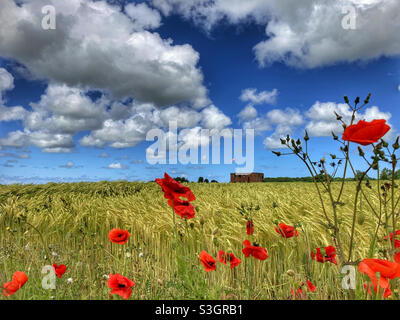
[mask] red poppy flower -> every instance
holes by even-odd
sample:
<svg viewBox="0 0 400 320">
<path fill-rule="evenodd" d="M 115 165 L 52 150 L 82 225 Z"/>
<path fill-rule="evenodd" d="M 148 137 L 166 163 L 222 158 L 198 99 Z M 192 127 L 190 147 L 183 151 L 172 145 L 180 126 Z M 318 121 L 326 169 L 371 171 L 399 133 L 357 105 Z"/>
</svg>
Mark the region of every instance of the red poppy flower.
<svg viewBox="0 0 400 320">
<path fill-rule="evenodd" d="M 369 295 L 372 295 L 371 288 L 373 288 L 374 292 L 377 293 L 377 289 L 373 287 L 373 286 L 370 282 L 369 284 L 365 283 L 364 284 L 363 286 L 365 290 L 368 290 Z M 385 298 L 389 297 L 392 293 L 389 284 L 389 287 L 385 288 L 383 293 L 383 297 Z M 381 293 L 381 290 L 380 291 Z"/>
<path fill-rule="evenodd" d="M 317 251 L 316 255 L 313 250 L 311 253 L 311 256 L 313 260 L 317 260 L 316 261 L 321 263 L 326 262 L 331 262 L 337 265 L 336 256 L 336 251 L 334 247 L 332 246 L 328 246 L 324 248 L 325 254 L 324 256 L 321 252 L 321 248 L 317 248 L 316 251 Z"/>
<path fill-rule="evenodd" d="M 175 199 L 179 199 L 182 197 L 186 198 L 187 201 L 192 201 L 196 200 L 196 199 L 190 188 L 183 185 L 179 182 L 173 179 L 166 173 L 165 173 L 163 179 L 156 179 L 157 185 L 158 183 L 161 187 L 165 198 L 171 200 Z"/>
<path fill-rule="evenodd" d="M 374 120 L 370 122 L 365 121 L 361 120 L 356 124 L 351 125 L 345 129 L 342 138 L 345 141 L 349 141 L 357 143 L 365 146 L 370 144 L 375 143 L 387 133 L 391 128 L 386 124 L 386 120 L 382 119 Z"/>
<path fill-rule="evenodd" d="M 399 263 L 400 265 L 400 248 L 396 248 L 396 253 L 395 251 L 394 258 L 395 262 Z"/>
<path fill-rule="evenodd" d="M 279 227 L 275 227 L 275 229 L 277 233 L 281 234 L 282 237 L 286 238 L 290 238 L 294 236 L 297 237 L 298 235 L 298 231 L 293 226 L 287 225 L 283 223 L 281 223 L 280 222 Z"/>
<path fill-rule="evenodd" d="M 64 274 L 66 270 L 66 266 L 64 264 L 58 265 L 54 263 L 53 266 L 55 273 L 57 277 L 61 278 L 63 274 Z"/>
<path fill-rule="evenodd" d="M 11 281 L 9 282 L 4 283 L 3 288 L 3 295 L 8 296 L 15 294 L 18 290 L 24 286 L 24 285 L 28 280 L 28 276 L 23 272 L 18 271 L 14 273 L 14 274 Z"/>
<path fill-rule="evenodd" d="M 240 264 L 242 261 L 238 258 L 232 253 L 225 253 L 225 252 L 220 250 L 218 253 L 218 259 L 220 263 L 227 264 L 227 262 L 230 262 L 230 268 L 232 269 Z"/>
<path fill-rule="evenodd" d="M 108 283 L 108 287 L 112 289 L 109 295 L 110 298 L 112 294 L 116 294 L 120 296 L 125 299 L 129 299 L 132 293 L 132 289 L 130 289 L 136 285 L 132 280 L 131 280 L 119 274 L 113 274 L 115 275 L 110 274 L 109 277 Z"/>
<path fill-rule="evenodd" d="M 204 266 L 204 270 L 207 272 L 216 270 L 216 262 L 214 258 L 209 254 L 205 251 L 202 251 L 200 254 L 200 261 L 203 265 Z"/>
<path fill-rule="evenodd" d="M 168 200 L 168 204 L 172 207 L 172 204 L 175 212 L 182 218 L 190 219 L 195 217 L 195 211 L 193 206 L 189 201 L 183 200 L 177 198 L 173 200 Z"/>
<path fill-rule="evenodd" d="M 383 289 L 385 289 L 385 295 L 389 296 L 391 292 L 390 291 L 390 287 L 388 279 L 392 279 L 400 277 L 400 264 L 398 263 L 385 260 L 375 259 L 364 259 L 358 266 L 360 272 L 367 275 L 370 279 L 372 283 L 375 293 L 378 286 Z M 378 280 L 376 274 L 378 271 L 380 274 L 379 281 L 379 285 Z"/>
<path fill-rule="evenodd" d="M 247 235 L 252 235 L 254 232 L 254 225 L 252 220 L 248 220 L 246 224 L 246 229 Z"/>
<path fill-rule="evenodd" d="M 111 242 L 119 244 L 125 244 L 128 240 L 130 236 L 130 234 L 128 231 L 115 228 L 109 232 L 108 236 Z"/>
<path fill-rule="evenodd" d="M 261 247 L 257 245 L 251 245 L 250 241 L 249 240 L 245 240 L 242 244 L 246 247 L 242 249 L 243 254 L 247 257 L 252 256 L 256 259 L 261 260 L 266 260 L 268 258 L 268 254 L 266 249 Z"/>
<path fill-rule="evenodd" d="M 301 298 L 306 297 L 306 293 L 305 292 L 303 293 L 302 287 L 306 284 L 303 282 L 300 287 L 296 290 L 296 293 L 292 288 L 291 292 L 292 296 L 294 296 L 297 298 Z M 316 287 L 310 282 L 312 281 L 306 281 L 307 289 L 309 291 L 314 292 L 316 291 Z"/>
</svg>

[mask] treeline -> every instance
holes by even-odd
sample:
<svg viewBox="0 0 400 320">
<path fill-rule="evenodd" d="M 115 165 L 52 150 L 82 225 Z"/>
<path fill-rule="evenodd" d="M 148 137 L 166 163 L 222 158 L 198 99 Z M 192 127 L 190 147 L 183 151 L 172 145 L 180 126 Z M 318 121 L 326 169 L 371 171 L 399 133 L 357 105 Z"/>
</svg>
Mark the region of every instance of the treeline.
<svg viewBox="0 0 400 320">
<path fill-rule="evenodd" d="M 199 177 L 197 182 L 200 183 L 218 183 L 218 181 L 217 180 L 213 180 L 209 181 L 208 179 L 203 177 Z M 177 181 L 183 183 L 181 182 L 186 182 L 186 183 L 190 182 L 187 178 L 183 177 L 175 177 L 174 179 Z"/>
<path fill-rule="evenodd" d="M 265 177 L 263 182 L 314 182 L 313 177 L 309 176 L 310 177 Z M 387 168 L 383 168 L 380 173 L 380 180 L 392 180 L 392 170 Z M 218 183 L 217 179 L 209 181 L 208 179 L 203 177 L 199 177 L 197 181 L 199 183 Z M 327 181 L 325 175 L 320 174 L 316 176 L 316 180 L 319 182 Z M 183 177 L 175 177 L 174 180 L 181 182 L 191 182 L 187 178 Z M 400 180 L 400 170 L 396 170 L 394 177 L 396 180 Z M 333 177 L 329 176 L 331 180 L 336 181 L 341 181 L 343 177 Z M 364 178 L 364 180 L 376 180 L 376 177 L 371 177 L 367 175 Z M 357 171 L 356 174 L 357 177 L 360 178 L 364 175 L 362 171 Z M 356 177 L 349 177 L 344 180 L 349 181 L 357 181 Z"/>
<path fill-rule="evenodd" d="M 268 177 L 264 178 L 264 182 L 314 182 L 313 177 L 309 176 L 310 177 Z M 380 180 L 392 180 L 392 170 L 388 169 L 389 168 L 384 168 L 380 173 Z M 317 175 L 316 178 L 317 182 L 326 181 L 325 175 Z M 394 179 L 399 181 L 400 177 L 400 170 L 395 171 Z M 377 180 L 377 178 L 366 175 L 363 180 Z M 333 178 L 329 176 L 331 180 L 336 181 L 341 181 L 343 177 L 337 177 Z M 357 171 L 356 174 L 357 177 L 360 178 L 364 175 L 362 171 Z M 344 180 L 349 181 L 357 181 L 356 177 L 349 177 Z"/>
</svg>

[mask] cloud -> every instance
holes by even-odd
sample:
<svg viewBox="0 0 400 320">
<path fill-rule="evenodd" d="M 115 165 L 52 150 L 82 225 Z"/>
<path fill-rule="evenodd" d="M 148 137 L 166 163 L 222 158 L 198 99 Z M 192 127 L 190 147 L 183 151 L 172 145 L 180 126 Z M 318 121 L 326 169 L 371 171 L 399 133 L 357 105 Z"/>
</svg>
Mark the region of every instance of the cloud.
<svg viewBox="0 0 400 320">
<path fill-rule="evenodd" d="M 238 115 L 238 117 L 241 122 L 246 121 L 252 120 L 252 119 L 256 118 L 258 114 L 257 110 L 252 106 L 254 105 L 247 105 Z"/>
<path fill-rule="evenodd" d="M 135 26 L 138 30 L 154 29 L 158 28 L 161 24 L 161 17 L 160 13 L 156 10 L 148 7 L 145 3 L 136 4 L 130 3 L 125 6 L 125 11 L 128 16 L 132 19 Z"/>
<path fill-rule="evenodd" d="M 12 176 L 8 175 L 0 174 L 0 184 L 40 184 L 52 182 L 69 182 L 92 181 L 101 181 L 105 179 L 104 176 L 100 177 L 95 176 L 90 177 L 86 175 L 82 175 L 78 177 L 63 177 L 57 176 L 53 177 L 47 176 L 48 177 L 42 176 Z M 113 180 L 113 177 L 108 177 L 107 180 Z"/>
<path fill-rule="evenodd" d="M 201 111 L 202 118 L 201 122 L 200 122 L 203 127 L 207 129 L 214 129 L 221 130 L 226 127 L 232 124 L 231 119 L 215 106 L 211 105 Z"/>
<path fill-rule="evenodd" d="M 67 162 L 66 164 L 58 166 L 61 168 L 71 169 L 74 168 L 79 168 L 83 166 L 76 166 L 74 162 L 72 161 Z"/>
<path fill-rule="evenodd" d="M 100 147 L 107 146 L 115 148 L 120 148 L 133 147 L 145 140 L 148 131 L 155 128 L 169 128 L 170 121 L 177 122 L 178 129 L 185 128 L 195 128 L 199 127 L 207 129 L 223 129 L 231 124 L 230 118 L 223 113 L 220 109 L 212 105 L 200 111 L 183 107 L 184 108 L 180 108 L 173 106 L 163 110 L 159 110 L 150 104 L 133 104 L 131 107 L 131 116 L 126 119 L 117 120 L 107 119 L 103 124 L 102 128 L 97 130 L 93 130 L 90 134 L 85 136 L 80 140 L 80 144 L 84 146 Z"/>
<path fill-rule="evenodd" d="M 286 108 L 285 110 L 276 109 L 272 110 L 267 113 L 267 117 L 271 125 L 275 125 L 275 129 L 272 135 L 265 138 L 263 142 L 265 146 L 269 149 L 281 148 L 280 138 L 288 134 L 292 134 L 296 128 L 304 123 L 304 119 L 300 112 L 296 110 L 290 108 Z"/>
<path fill-rule="evenodd" d="M 302 124 L 304 121 L 302 114 L 297 110 L 289 108 L 283 110 L 279 109 L 275 109 L 271 110 L 265 114 L 244 122 L 242 124 L 244 129 L 254 129 L 255 133 L 259 135 L 267 131 L 275 130 L 275 132 L 271 135 L 267 141 L 276 140 L 276 137 L 286 130 L 287 131 L 292 131 L 292 128 L 296 127 Z M 271 141 L 267 144 L 271 146 Z"/>
<path fill-rule="evenodd" d="M 18 160 L 13 159 L 9 159 L 11 160 L 8 160 L 4 163 L 1 165 L 4 167 L 13 168 L 14 166 L 14 164 L 18 163 Z"/>
<path fill-rule="evenodd" d="M 305 0 L 295 2 L 291 0 L 270 1 L 260 0 L 216 0 L 212 1 L 204 0 L 153 0 L 152 4 L 166 16 L 178 13 L 202 27 L 209 32 L 222 21 L 233 25 L 252 22 L 265 26 L 266 39 L 254 45 L 254 54 L 261 67 L 277 62 L 298 68 L 313 68 L 341 63 L 372 60 L 383 56 L 390 57 L 400 55 L 400 35 L 398 31 L 400 27 L 400 2 L 396 0 L 343 0 L 333 1 Z M 356 10 L 356 30 L 347 30 L 342 27 L 342 21 L 346 15 L 342 10 L 351 5 Z"/>
<path fill-rule="evenodd" d="M 188 44 L 174 45 L 172 39 L 162 39 L 159 34 L 142 29 L 158 27 L 159 23 L 156 11 L 147 7 L 145 4 L 127 5 L 127 14 L 122 13 L 120 6 L 112 5 L 104 1 L 80 0 L 69 1 L 55 0 L 39 0 L 17 4 L 12 0 L 1 0 L 0 5 L 0 19 L 2 26 L 0 33 L 0 56 L 15 60 L 29 69 L 35 76 L 66 84 L 71 87 L 91 88 L 111 92 L 116 98 L 133 97 L 139 101 L 152 103 L 161 106 L 184 102 L 189 102 L 196 107 L 202 107 L 208 104 L 207 91 L 203 84 L 203 74 L 197 66 L 200 55 Z M 42 11 L 43 5 L 54 5 L 57 13 L 57 29 L 45 32 L 41 27 Z"/>
<path fill-rule="evenodd" d="M 109 146 L 115 148 L 122 148 L 133 147 L 144 141 L 149 130 L 155 128 L 168 128 L 170 120 L 177 122 L 179 128 L 191 128 L 199 126 L 209 129 L 221 129 L 231 124 L 231 120 L 223 112 L 213 105 L 201 110 L 194 109 L 187 106 L 172 106 L 161 110 L 151 103 L 140 103 L 135 100 L 113 100 L 109 95 L 102 93 L 94 101 L 90 96 L 90 92 L 82 89 L 52 82 L 48 86 L 38 102 L 30 103 L 31 111 L 24 110 L 23 117 L 23 130 L 10 131 L 7 136 L 0 139 L 0 147 L 6 147 L 21 148 L 33 145 L 45 152 L 71 152 L 75 145 L 74 137 L 80 132 L 86 133 L 78 142 L 84 147 L 100 147 Z M 11 107 L 6 109 L 5 117 L 12 117 Z"/>
<path fill-rule="evenodd" d="M 225 20 L 232 24 L 235 24 L 252 20 L 262 24 L 270 14 L 265 10 L 270 6 L 267 5 L 265 0 L 216 0 L 212 1 L 206 0 L 152 0 L 152 4 L 157 8 L 165 15 L 170 15 L 174 13 L 178 13 L 182 15 L 187 19 L 191 19 L 198 25 L 200 25 L 207 30 L 210 30 L 221 21 Z"/>
<path fill-rule="evenodd" d="M 168 126 L 170 121 L 172 120 L 177 122 L 178 128 L 184 128 L 193 127 L 197 125 L 202 118 L 202 115 L 197 111 L 192 109 L 186 108 L 179 108 L 174 106 L 161 110 L 159 116 L 162 122 L 164 127 Z"/>
<path fill-rule="evenodd" d="M 346 123 L 351 123 L 352 111 L 347 104 L 328 102 L 320 102 L 318 101 L 308 109 L 305 114 L 308 119 L 306 126 L 306 129 L 310 136 L 314 136 L 318 137 L 325 136 L 332 136 L 332 131 L 337 135 L 343 133 L 343 128 L 340 122 L 336 119 L 335 112 L 343 117 L 343 121 Z M 357 112 L 355 122 L 357 122 L 362 119 L 367 121 L 371 121 L 374 119 L 381 119 L 390 120 L 391 114 L 387 112 L 382 112 L 377 106 L 373 106 Z"/>
<path fill-rule="evenodd" d="M 273 91 L 262 91 L 258 93 L 257 94 L 257 89 L 251 88 L 250 88 L 243 90 L 240 99 L 245 102 L 250 102 L 254 105 L 266 103 L 264 104 L 275 104 L 277 96 L 278 96 L 278 90 L 276 89 L 271 90 Z"/>
<path fill-rule="evenodd" d="M 109 154 L 105 152 L 101 153 L 99 157 L 102 158 L 108 158 L 109 156 Z"/>
<path fill-rule="evenodd" d="M 5 121 L 22 120 L 26 114 L 26 110 L 20 106 L 9 107 L 5 106 L 4 95 L 6 91 L 14 89 L 14 78 L 11 73 L 9 73 L 5 68 L 0 68 L 0 121 Z"/>
<path fill-rule="evenodd" d="M 0 68 L 0 93 L 1 93 L 5 91 L 10 90 L 14 88 L 14 78 L 6 69 L 2 68 Z"/>
<path fill-rule="evenodd" d="M 129 168 L 128 167 L 118 162 L 114 163 L 112 163 L 107 166 L 106 168 L 111 169 L 120 169 L 124 170 Z"/>
<path fill-rule="evenodd" d="M 48 132 L 43 131 L 17 130 L 8 133 L 6 138 L 0 138 L 0 146 L 5 147 L 20 148 L 27 147 L 31 145 L 38 146 L 36 147 L 41 148 L 43 152 L 55 153 L 59 153 L 61 152 L 66 153 L 70 152 L 74 146 L 73 136 L 69 134 L 55 134 Z"/>
<path fill-rule="evenodd" d="M 398 91 L 400 91 L 400 84 L 398 87 Z"/>
<path fill-rule="evenodd" d="M 343 128 L 340 122 L 336 118 L 335 112 L 340 115 L 345 123 L 351 123 L 352 111 L 348 105 L 339 103 L 329 102 L 322 102 L 316 101 L 309 109 L 302 113 L 298 111 L 291 109 L 282 110 L 278 109 L 271 110 L 264 118 L 257 118 L 258 121 L 264 120 L 270 127 L 266 126 L 266 131 L 275 126 L 274 132 L 269 136 L 264 139 L 264 145 L 269 149 L 286 148 L 280 143 L 280 138 L 284 138 L 287 134 L 292 135 L 300 126 L 304 124 L 304 129 L 308 131 L 309 136 L 316 137 L 324 137 L 331 136 L 333 131 L 337 136 L 343 132 Z M 392 118 L 390 112 L 383 112 L 376 106 L 372 106 L 361 110 L 356 114 L 355 123 L 360 120 L 371 121 L 374 119 L 384 119 L 388 121 Z M 393 128 L 385 135 L 384 139 L 391 140 L 394 136 L 396 130 L 389 122 L 387 123 Z M 249 125 L 250 122 L 244 125 Z"/>
<path fill-rule="evenodd" d="M 29 159 L 30 157 L 31 156 L 27 153 L 18 154 L 7 152 L 0 152 L 0 157 L 12 158 L 23 159 Z"/>
<path fill-rule="evenodd" d="M 132 164 L 141 164 L 145 161 L 144 160 L 138 159 L 139 160 L 133 160 L 129 162 Z"/>
<path fill-rule="evenodd" d="M 0 122 L 3 121 L 8 121 L 23 120 L 26 114 L 27 114 L 26 110 L 22 107 L 18 106 L 14 107 L 8 107 L 0 105 Z"/>
</svg>

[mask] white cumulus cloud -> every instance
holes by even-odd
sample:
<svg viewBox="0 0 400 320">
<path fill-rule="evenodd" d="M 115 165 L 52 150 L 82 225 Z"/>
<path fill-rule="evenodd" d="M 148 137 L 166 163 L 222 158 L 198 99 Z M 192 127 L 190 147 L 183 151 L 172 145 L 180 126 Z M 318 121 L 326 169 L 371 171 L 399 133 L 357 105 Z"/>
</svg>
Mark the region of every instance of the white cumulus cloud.
<svg viewBox="0 0 400 320">
<path fill-rule="evenodd" d="M 160 34 L 143 29 L 158 27 L 159 21 L 156 10 L 150 8 L 145 4 L 127 5 L 127 14 L 122 13 L 120 6 L 110 4 L 105 1 L 81 0 L 68 1 L 56 0 L 38 0 L 17 4 L 12 0 L 1 0 L 0 5 L 0 20 L 2 24 L 0 31 L 0 56 L 15 60 L 27 67 L 35 76 L 67 84 L 71 87 L 91 88 L 108 91 L 117 97 L 132 97 L 143 102 L 150 102 L 160 106 L 183 102 L 189 102 L 198 108 L 208 104 L 207 91 L 203 84 L 203 74 L 197 66 L 200 56 L 189 44 L 174 45 L 172 39 L 162 39 Z M 56 8 L 57 28 L 48 32 L 44 32 L 41 25 L 42 15 L 41 8 L 46 5 L 52 5 Z"/>
</svg>

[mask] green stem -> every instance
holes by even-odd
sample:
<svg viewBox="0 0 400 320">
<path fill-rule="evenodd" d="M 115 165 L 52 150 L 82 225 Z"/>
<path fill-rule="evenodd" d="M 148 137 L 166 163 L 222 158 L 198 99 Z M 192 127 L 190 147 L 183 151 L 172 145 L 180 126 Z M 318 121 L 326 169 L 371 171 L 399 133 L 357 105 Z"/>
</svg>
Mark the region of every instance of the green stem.
<svg viewBox="0 0 400 320">
<path fill-rule="evenodd" d="M 350 242 L 349 249 L 348 262 L 350 262 L 351 261 L 353 244 L 354 238 L 355 226 L 356 222 L 357 210 L 358 196 L 361 190 L 361 184 L 364 178 L 372 167 L 370 166 L 363 174 L 359 180 L 359 181 L 356 188 L 356 192 L 354 205 L 353 218 L 351 232 Z"/>
</svg>

